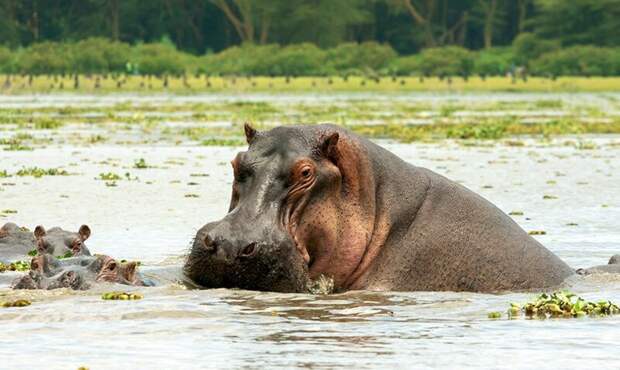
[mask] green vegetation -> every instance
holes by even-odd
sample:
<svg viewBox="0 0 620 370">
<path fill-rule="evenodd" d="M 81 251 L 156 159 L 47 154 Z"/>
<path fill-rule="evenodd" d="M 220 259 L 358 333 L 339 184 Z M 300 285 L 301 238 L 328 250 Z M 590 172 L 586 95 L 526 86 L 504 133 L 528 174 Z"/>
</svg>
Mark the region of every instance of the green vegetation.
<svg viewBox="0 0 620 370">
<path fill-rule="evenodd" d="M 107 300 L 139 300 L 143 298 L 143 294 L 133 293 L 129 293 L 117 291 L 112 292 L 103 293 L 100 299 Z"/>
<path fill-rule="evenodd" d="M 123 178 L 121 176 L 115 173 L 109 172 L 107 173 L 100 173 L 98 178 L 97 179 L 105 181 L 115 181 L 120 180 Z"/>
<path fill-rule="evenodd" d="M 151 167 L 146 163 L 146 162 L 144 158 L 137 159 L 139 160 L 134 161 L 134 165 L 133 167 L 137 169 L 146 169 Z M 116 177 L 115 179 L 111 179 L 113 180 L 117 180 Z M 120 178 L 121 177 L 117 178 L 120 179 Z"/>
<path fill-rule="evenodd" d="M 606 316 L 620 314 L 620 307 L 608 300 L 603 300 L 596 302 L 590 302 L 567 291 L 560 291 L 549 294 L 543 293 L 533 300 L 522 305 L 511 303 L 510 307 L 507 311 L 508 318 L 514 318 L 523 314 L 528 318 L 536 318 L 540 319 L 553 318 L 577 318 L 587 316 L 595 317 L 598 316 Z M 501 313 L 497 312 L 490 312 L 487 317 L 494 319 L 501 318 Z"/>
<path fill-rule="evenodd" d="M 511 75 L 525 80 L 528 75 L 555 78 L 559 76 L 620 76 L 620 47 L 588 46 L 555 47 L 531 34 L 522 34 L 515 42 L 514 46 L 472 51 L 459 46 L 430 47 L 415 55 L 400 56 L 388 45 L 372 42 L 343 44 L 333 48 L 321 49 L 312 44 L 278 45 L 262 45 L 246 44 L 229 48 L 219 53 L 196 56 L 181 52 L 166 44 L 141 44 L 133 46 L 97 39 L 84 40 L 74 44 L 49 42 L 33 45 L 21 52 L 10 53 L 6 61 L 15 67 L 0 66 L 5 75 L 2 90 L 9 91 L 33 89 L 38 76 L 55 76 L 44 86 L 51 89 L 68 90 L 80 90 L 85 83 L 94 90 L 109 89 L 124 90 L 131 86 L 131 76 L 138 75 L 147 76 L 133 89 L 171 88 L 170 78 L 180 79 L 180 85 L 188 89 L 195 88 L 212 89 L 215 83 L 210 77 L 225 76 L 285 76 L 284 83 L 289 85 L 293 76 L 327 76 L 326 84 L 333 84 L 336 77 L 360 76 L 370 80 L 383 76 L 449 77 L 478 75 L 483 77 Z M 90 48 L 89 43 L 98 45 L 108 43 L 107 49 L 120 48 L 118 57 L 127 62 L 122 64 L 110 62 L 103 52 L 90 57 L 94 59 L 87 69 L 80 58 L 66 59 L 67 53 L 82 57 Z M 48 117 L 46 121 L 39 121 L 38 129 L 58 128 L 58 122 Z M 229 83 L 234 86 L 239 80 L 232 78 Z M 258 82 L 251 80 L 250 85 L 255 88 Z M 126 66 L 132 66 L 129 72 Z"/>
<path fill-rule="evenodd" d="M 25 261 L 16 261 L 8 264 L 3 264 L 5 263 L 0 262 L 0 273 L 8 271 L 17 271 L 21 272 L 30 270 L 30 263 Z"/>
<path fill-rule="evenodd" d="M 47 169 L 36 167 L 29 167 L 27 168 L 25 167 L 17 171 L 15 175 L 21 177 L 30 176 L 38 178 L 45 176 L 66 176 L 71 175 L 67 171 L 62 169 L 56 168 L 51 168 Z"/>
<path fill-rule="evenodd" d="M 333 278 L 328 277 L 324 275 L 320 275 L 317 279 L 308 282 L 307 287 L 309 293 L 316 295 L 322 295 L 331 294 L 335 292 L 335 287 Z"/>
<path fill-rule="evenodd" d="M 19 299 L 19 300 L 3 302 L 0 305 L 0 306 L 5 308 L 20 307 L 24 307 L 29 306 L 31 305 L 31 301 L 24 299 Z"/>
</svg>

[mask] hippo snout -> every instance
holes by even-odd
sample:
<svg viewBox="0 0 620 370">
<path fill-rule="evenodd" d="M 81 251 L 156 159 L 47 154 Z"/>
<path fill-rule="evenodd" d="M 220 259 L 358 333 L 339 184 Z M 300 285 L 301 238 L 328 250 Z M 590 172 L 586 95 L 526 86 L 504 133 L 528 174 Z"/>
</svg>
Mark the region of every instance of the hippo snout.
<svg viewBox="0 0 620 370">
<path fill-rule="evenodd" d="M 186 276 L 194 283 L 204 288 L 237 288 L 253 290 L 266 290 L 286 292 L 296 292 L 305 291 L 307 276 L 307 267 L 299 255 L 292 240 L 285 234 L 274 230 L 246 227 L 241 227 L 239 223 L 229 223 L 224 220 L 219 222 L 208 224 L 198 231 L 184 268 Z"/>
<path fill-rule="evenodd" d="M 207 253 L 211 254 L 214 260 L 224 263 L 232 263 L 237 259 L 245 259 L 255 257 L 258 251 L 260 243 L 255 241 L 233 240 L 225 239 L 221 236 L 211 234 L 207 234 L 203 241 L 203 245 Z"/>
</svg>

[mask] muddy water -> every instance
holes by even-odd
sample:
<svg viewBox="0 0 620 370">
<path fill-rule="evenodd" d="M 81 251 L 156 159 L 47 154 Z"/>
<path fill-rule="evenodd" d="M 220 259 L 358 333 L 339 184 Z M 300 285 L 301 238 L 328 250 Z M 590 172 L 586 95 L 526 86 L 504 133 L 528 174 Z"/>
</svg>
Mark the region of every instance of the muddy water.
<svg viewBox="0 0 620 370">
<path fill-rule="evenodd" d="M 295 295 L 226 290 L 195 291 L 186 289 L 172 281 L 158 287 L 138 289 L 146 298 L 134 302 L 102 301 L 99 293 L 119 287 L 101 286 L 92 291 L 13 292 L 6 287 L 11 275 L 1 274 L 0 279 L 0 301 L 25 297 L 34 301 L 30 307 L 0 309 L 0 369 L 65 369 L 85 365 L 92 369 L 127 368 L 167 369 L 172 368 L 403 368 L 550 368 L 583 367 L 602 369 L 619 367 L 620 318 L 569 320 L 489 320 L 486 313 L 506 309 L 510 302 L 525 302 L 532 294 L 406 293 L 353 292 L 330 296 Z M 18 213 L 0 215 L 0 223 L 11 221 L 32 228 L 37 224 L 75 229 L 86 222 L 94 232 L 87 244 L 92 251 L 144 262 L 143 271 L 179 265 L 198 226 L 222 216 L 227 209 L 230 186 L 229 161 L 239 148 L 159 145 L 58 145 L 37 148 L 33 151 L 0 152 L 0 169 L 13 173 L 22 167 L 63 168 L 73 175 L 36 178 L 15 176 L 0 179 L 0 210 L 11 209 Z M 513 218 L 527 230 L 544 230 L 547 234 L 536 237 L 575 268 L 604 263 L 613 253 L 620 253 L 620 137 L 565 138 L 548 143 L 525 139 L 523 148 L 500 145 L 466 147 L 455 143 L 415 144 L 380 143 L 408 161 L 429 168 L 458 181 L 496 203 L 504 212 L 524 212 Z M 567 286 L 588 299 L 605 298 L 620 301 L 620 279 L 609 274 L 572 280 Z M 110 171 L 128 177 L 111 186 L 96 177 Z M 587 140 L 597 145 L 590 151 L 565 145 L 564 140 Z M 132 165 L 142 157 L 151 168 L 138 170 Z"/>
</svg>

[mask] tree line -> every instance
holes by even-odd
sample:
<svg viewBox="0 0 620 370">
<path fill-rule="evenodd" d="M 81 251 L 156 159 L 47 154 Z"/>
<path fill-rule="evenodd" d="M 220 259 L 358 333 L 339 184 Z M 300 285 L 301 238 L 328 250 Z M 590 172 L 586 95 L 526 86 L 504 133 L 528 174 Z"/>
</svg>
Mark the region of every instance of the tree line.
<svg viewBox="0 0 620 370">
<path fill-rule="evenodd" d="M 1 0 L 0 5 L 0 73 L 42 74 L 89 73 L 124 73 L 152 75 L 198 73 L 217 75 L 350 75 L 488 76 L 520 73 L 554 77 L 561 75 L 620 75 L 620 0 L 234 0 Z"/>
<path fill-rule="evenodd" d="M 259 44 L 282 44 L 312 43 L 322 48 L 334 47 L 340 43 L 374 41 L 388 44 L 400 54 L 413 54 L 424 48 L 453 45 L 475 50 L 510 45 L 521 32 L 531 32 L 544 39 L 556 40 L 564 46 L 587 44 L 602 46 L 620 46 L 620 0 L 148 0 L 1 0 L 0 5 L 0 44 L 13 48 L 45 41 L 76 41 L 91 37 L 101 37 L 133 44 L 140 42 L 155 42 L 167 37 L 181 50 L 195 54 L 218 51 L 247 42 Z"/>
</svg>

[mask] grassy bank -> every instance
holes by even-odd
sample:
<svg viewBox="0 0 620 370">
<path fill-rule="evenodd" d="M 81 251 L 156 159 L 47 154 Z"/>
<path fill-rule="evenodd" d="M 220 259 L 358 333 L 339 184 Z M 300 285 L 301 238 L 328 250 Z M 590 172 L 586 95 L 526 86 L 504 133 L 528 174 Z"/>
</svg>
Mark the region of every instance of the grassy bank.
<svg viewBox="0 0 620 370">
<path fill-rule="evenodd" d="M 198 75 L 175 77 L 116 75 L 40 76 L 0 75 L 0 94 L 57 93 L 61 92 L 74 93 L 173 93 L 185 94 L 217 92 L 357 92 L 455 91 L 471 92 L 482 91 L 537 92 L 599 92 L 620 91 L 620 77 L 562 77 L 555 79 L 531 77 L 525 81 L 520 79 L 514 80 L 508 77 L 491 77 L 484 79 L 477 77 L 471 77 L 466 80 L 459 77 L 455 78 L 383 77 L 370 78 L 357 76 L 339 77 L 209 77 L 205 75 Z"/>
</svg>

